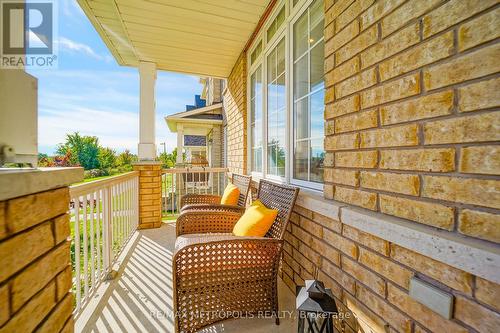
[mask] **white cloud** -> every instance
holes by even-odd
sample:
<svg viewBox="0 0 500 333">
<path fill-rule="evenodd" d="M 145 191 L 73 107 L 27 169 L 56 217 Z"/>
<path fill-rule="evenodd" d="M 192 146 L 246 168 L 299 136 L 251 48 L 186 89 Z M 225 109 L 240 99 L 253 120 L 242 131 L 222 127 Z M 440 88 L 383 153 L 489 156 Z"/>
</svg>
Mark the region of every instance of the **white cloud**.
<svg viewBox="0 0 500 333">
<path fill-rule="evenodd" d="M 97 53 L 89 46 L 85 44 L 76 42 L 70 39 L 63 37 L 59 37 L 59 41 L 58 39 L 57 43 L 60 51 L 64 52 L 75 53 L 83 53 L 97 60 L 102 60 L 108 62 L 112 61 L 112 58 L 108 55 L 101 55 Z"/>
</svg>

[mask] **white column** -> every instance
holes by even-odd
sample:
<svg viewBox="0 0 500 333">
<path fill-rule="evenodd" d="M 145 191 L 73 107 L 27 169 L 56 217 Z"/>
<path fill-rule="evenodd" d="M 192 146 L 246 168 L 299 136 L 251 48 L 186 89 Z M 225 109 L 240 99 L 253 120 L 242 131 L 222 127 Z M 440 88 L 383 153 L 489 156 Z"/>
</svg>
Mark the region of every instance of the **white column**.
<svg viewBox="0 0 500 333">
<path fill-rule="evenodd" d="M 179 164 L 183 163 L 183 142 L 184 138 L 183 131 L 183 125 L 181 124 L 177 124 L 177 152 L 176 163 Z"/>
<path fill-rule="evenodd" d="M 156 73 L 156 64 L 149 62 L 140 62 L 139 66 L 140 82 L 140 124 L 139 135 L 138 154 L 139 160 L 154 160 L 156 156 L 155 133 L 155 110 L 156 104 L 155 95 Z"/>
</svg>

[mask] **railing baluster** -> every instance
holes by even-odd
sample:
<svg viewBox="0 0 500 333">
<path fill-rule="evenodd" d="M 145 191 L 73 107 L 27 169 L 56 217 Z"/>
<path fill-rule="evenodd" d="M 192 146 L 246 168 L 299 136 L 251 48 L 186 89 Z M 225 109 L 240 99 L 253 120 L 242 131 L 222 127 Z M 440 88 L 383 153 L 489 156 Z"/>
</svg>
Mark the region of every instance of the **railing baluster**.
<svg viewBox="0 0 500 333">
<path fill-rule="evenodd" d="M 87 195 L 86 193 L 83 197 L 83 227 L 82 225 L 83 233 L 83 245 L 84 267 L 84 300 L 87 301 L 88 294 L 89 290 L 88 281 L 88 245 L 87 222 L 88 218 L 87 213 L 87 208 L 88 204 Z"/>
<path fill-rule="evenodd" d="M 94 226 L 95 221 L 94 214 L 94 202 L 95 198 L 94 193 L 93 191 L 90 195 L 90 247 L 91 279 L 91 290 L 93 290 L 95 286 L 95 266 L 94 261 L 95 263 L 94 248 L 94 237 L 95 239 Z"/>
<path fill-rule="evenodd" d="M 102 277 L 101 266 L 101 248 L 102 244 L 101 243 L 102 223 L 101 210 L 102 212 L 101 205 L 101 191 L 100 189 L 96 191 L 97 210 L 96 220 L 97 238 L 97 275 L 98 281 L 100 281 Z"/>
<path fill-rule="evenodd" d="M 75 263 L 74 261 L 75 277 L 74 275 L 76 288 L 75 287 L 76 299 L 76 311 L 80 310 L 81 304 L 81 274 L 80 269 L 81 265 L 80 250 L 80 227 L 79 229 L 80 200 L 79 196 L 73 198 L 74 206 L 73 210 L 74 212 L 74 243 Z"/>
</svg>

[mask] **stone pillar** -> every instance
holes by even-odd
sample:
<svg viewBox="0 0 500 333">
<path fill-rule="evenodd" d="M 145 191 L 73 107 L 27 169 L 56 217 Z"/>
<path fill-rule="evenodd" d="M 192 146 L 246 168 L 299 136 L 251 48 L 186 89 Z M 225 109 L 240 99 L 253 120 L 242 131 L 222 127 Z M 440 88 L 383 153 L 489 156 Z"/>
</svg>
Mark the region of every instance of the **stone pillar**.
<svg viewBox="0 0 500 333">
<path fill-rule="evenodd" d="M 70 291 L 72 286 L 72 274 L 70 252 L 70 221 L 68 213 L 70 200 L 68 185 L 83 180 L 83 168 L 67 168 L 61 169 L 51 168 L 44 170 L 16 171 L 0 171 L 0 332 L 31 332 L 36 329 L 43 332 L 74 332 L 74 324 L 72 316 L 74 297 Z"/>
<path fill-rule="evenodd" d="M 142 62 L 139 64 L 140 84 L 140 126 L 139 137 L 138 154 L 139 160 L 154 160 L 156 155 L 155 134 L 155 108 L 156 104 L 155 95 L 156 73 L 156 64 L 149 62 Z"/>
<path fill-rule="evenodd" d="M 139 172 L 139 214 L 138 229 L 159 228 L 162 222 L 162 206 L 161 201 L 162 197 L 161 180 L 161 162 L 148 161 L 134 163 L 134 170 Z"/>
</svg>

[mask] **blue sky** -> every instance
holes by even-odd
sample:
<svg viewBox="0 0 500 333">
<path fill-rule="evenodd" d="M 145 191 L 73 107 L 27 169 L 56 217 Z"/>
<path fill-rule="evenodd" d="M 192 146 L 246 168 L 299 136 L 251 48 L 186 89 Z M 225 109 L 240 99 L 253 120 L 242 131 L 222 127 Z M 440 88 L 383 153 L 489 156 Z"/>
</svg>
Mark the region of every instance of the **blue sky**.
<svg viewBox="0 0 500 333">
<path fill-rule="evenodd" d="M 137 69 L 119 66 L 75 0 L 60 0 L 58 21 L 59 39 L 59 64 L 57 70 L 28 70 L 39 79 L 39 109 L 38 120 L 39 152 L 53 154 L 57 144 L 63 142 L 66 134 L 77 131 L 84 135 L 97 136 L 103 146 L 112 148 L 119 152 L 129 148 L 133 153 L 137 152 L 139 120 L 139 77 Z M 156 89 L 157 102 L 156 115 L 156 142 L 159 149 L 163 149 L 159 142 L 166 142 L 169 152 L 176 146 L 176 135 L 169 132 L 164 119 L 165 115 L 183 111 L 186 104 L 193 104 L 195 94 L 199 94 L 202 88 L 198 81 L 199 77 L 159 71 Z"/>
</svg>

